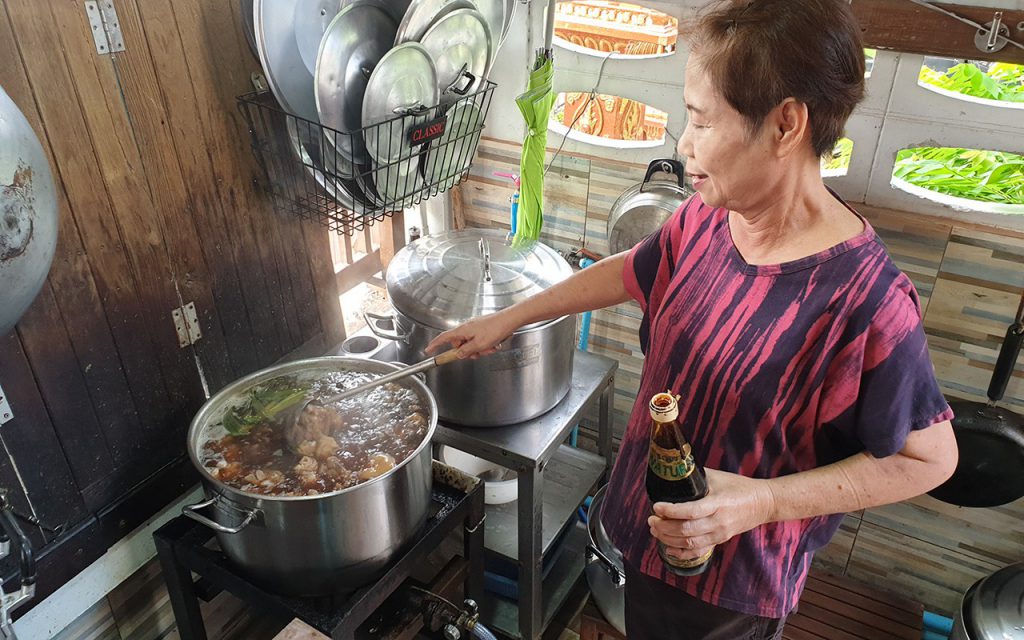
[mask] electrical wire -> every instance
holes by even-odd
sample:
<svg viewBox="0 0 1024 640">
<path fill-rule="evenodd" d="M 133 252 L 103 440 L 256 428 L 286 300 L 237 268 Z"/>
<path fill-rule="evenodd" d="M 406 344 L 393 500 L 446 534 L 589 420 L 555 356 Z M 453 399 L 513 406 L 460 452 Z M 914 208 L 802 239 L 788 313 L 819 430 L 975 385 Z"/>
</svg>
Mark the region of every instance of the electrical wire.
<svg viewBox="0 0 1024 640">
<path fill-rule="evenodd" d="M 990 30 L 985 26 L 980 24 L 946 9 L 933 4 L 924 0 L 910 0 L 910 2 L 929 9 L 938 12 L 984 32 Z M 1024 50 L 1024 45 L 1006 36 L 996 33 L 996 43 L 1001 39 L 1005 42 Z"/>
<path fill-rule="evenodd" d="M 598 76 L 594 86 L 591 90 L 587 100 L 563 135 L 563 140 L 545 169 L 543 175 L 545 177 L 562 151 L 570 133 L 581 117 L 586 112 L 590 105 L 597 97 L 597 93 L 604 71 L 606 62 L 614 55 L 614 52 L 609 52 L 603 59 L 600 67 Z"/>
</svg>

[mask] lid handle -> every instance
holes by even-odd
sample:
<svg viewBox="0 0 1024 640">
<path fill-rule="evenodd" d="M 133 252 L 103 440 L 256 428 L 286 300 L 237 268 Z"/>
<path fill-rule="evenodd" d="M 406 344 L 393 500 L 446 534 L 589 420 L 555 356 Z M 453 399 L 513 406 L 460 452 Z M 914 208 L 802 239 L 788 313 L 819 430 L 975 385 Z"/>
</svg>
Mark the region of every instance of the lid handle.
<svg viewBox="0 0 1024 640">
<path fill-rule="evenodd" d="M 656 159 L 650 163 L 640 189 L 641 193 L 656 173 L 663 173 L 671 175 L 675 177 L 680 187 L 685 189 L 685 170 L 682 163 L 677 160 L 671 159 Z"/>
<path fill-rule="evenodd" d="M 485 282 L 491 282 L 492 280 L 490 258 L 490 252 L 489 245 L 484 238 L 480 238 L 478 246 L 483 262 L 483 277 Z"/>
</svg>

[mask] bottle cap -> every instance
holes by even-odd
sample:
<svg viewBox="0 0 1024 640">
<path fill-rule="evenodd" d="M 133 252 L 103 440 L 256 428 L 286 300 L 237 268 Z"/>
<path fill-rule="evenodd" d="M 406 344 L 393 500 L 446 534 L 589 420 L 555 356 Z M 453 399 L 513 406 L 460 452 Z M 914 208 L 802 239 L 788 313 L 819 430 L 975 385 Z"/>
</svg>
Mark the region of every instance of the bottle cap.
<svg viewBox="0 0 1024 640">
<path fill-rule="evenodd" d="M 677 399 L 671 392 L 657 393 L 652 397 L 649 406 L 651 416 L 653 420 L 663 423 L 673 421 L 678 418 L 678 406 Z"/>
</svg>

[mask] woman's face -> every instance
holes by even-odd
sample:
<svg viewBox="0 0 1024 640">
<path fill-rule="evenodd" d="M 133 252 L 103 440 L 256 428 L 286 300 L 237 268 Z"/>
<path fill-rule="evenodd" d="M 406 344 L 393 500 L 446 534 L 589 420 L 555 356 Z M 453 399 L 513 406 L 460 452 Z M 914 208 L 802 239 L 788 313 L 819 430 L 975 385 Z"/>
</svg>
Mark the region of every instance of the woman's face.
<svg viewBox="0 0 1024 640">
<path fill-rule="evenodd" d="M 764 205 L 761 201 L 767 197 L 779 176 L 780 164 L 775 154 L 769 129 L 771 116 L 754 136 L 750 134 L 745 119 L 734 109 L 711 83 L 695 56 L 691 55 L 686 68 L 684 95 L 688 117 L 686 127 L 676 149 L 686 160 L 686 171 L 705 203 L 713 207 L 725 207 L 734 211 L 752 210 Z"/>
</svg>

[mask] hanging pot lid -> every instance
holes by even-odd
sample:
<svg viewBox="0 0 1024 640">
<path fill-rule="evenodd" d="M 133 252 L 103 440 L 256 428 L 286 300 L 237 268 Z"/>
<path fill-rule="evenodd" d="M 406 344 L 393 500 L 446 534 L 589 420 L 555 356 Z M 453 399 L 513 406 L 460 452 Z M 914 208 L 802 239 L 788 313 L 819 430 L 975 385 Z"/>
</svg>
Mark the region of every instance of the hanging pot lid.
<svg viewBox="0 0 1024 640">
<path fill-rule="evenodd" d="M 447 124 L 443 134 L 431 142 L 426 154 L 424 165 L 424 173 L 427 183 L 433 186 L 437 183 L 439 190 L 444 191 L 454 186 L 463 167 L 468 166 L 470 160 L 476 152 L 482 129 L 483 121 L 481 110 L 472 100 L 467 99 L 454 104 L 447 113 Z"/>
<path fill-rule="evenodd" d="M 1019 640 L 1024 637 L 1024 611 L 1021 606 L 1024 601 L 1024 563 L 1016 563 L 999 570 L 975 584 L 965 597 L 962 614 L 971 639 L 979 640 Z"/>
<path fill-rule="evenodd" d="M 295 0 L 289 3 L 278 0 L 254 0 L 254 28 L 258 52 L 268 85 L 278 101 L 285 110 L 300 117 L 316 122 L 318 118 L 314 88 L 314 74 L 320 42 L 329 25 L 340 10 L 339 0 Z"/>
<path fill-rule="evenodd" d="M 362 107 L 362 123 L 365 128 L 392 120 L 386 124 L 366 132 L 366 144 L 369 154 L 378 163 L 383 164 L 410 158 L 418 152 L 418 147 L 414 148 L 407 138 L 406 133 L 411 126 L 424 122 L 430 117 L 439 97 L 436 68 L 430 54 L 420 44 L 410 42 L 392 48 L 379 62 L 370 77 Z"/>
<path fill-rule="evenodd" d="M 59 223 L 57 193 L 47 156 L 30 123 L 5 91 L 0 87 L 0 203 L 0 339 L 9 333 L 39 293 L 47 277 L 56 250 Z"/>
<path fill-rule="evenodd" d="M 413 206 L 416 202 L 416 198 L 424 188 L 424 181 L 418 169 L 419 165 L 418 157 L 378 167 L 370 173 L 376 194 L 376 206 L 390 210 L 407 208 Z"/>
<path fill-rule="evenodd" d="M 408 42 L 419 42 L 430 27 L 441 18 L 451 12 L 460 9 L 475 9 L 476 5 L 470 0 L 412 0 L 397 30 L 395 41 L 396 45 Z"/>
<path fill-rule="evenodd" d="M 400 23 L 404 18 L 410 3 L 409 0 L 341 0 L 340 5 L 340 9 L 344 9 L 352 5 L 369 4 L 385 10 L 396 24 Z"/>
<path fill-rule="evenodd" d="M 423 237 L 407 245 L 396 254 L 388 267 L 386 276 L 387 290 L 392 304 L 398 311 L 423 325 L 444 330 L 456 327 L 472 318 L 502 310 L 539 292 L 569 277 L 573 272 L 566 260 L 553 249 L 538 241 L 523 247 L 511 247 L 504 231 L 477 229 L 468 229 Z M 547 324 L 541 321 L 526 328 Z"/>
<path fill-rule="evenodd" d="M 358 170 L 340 153 L 330 149 L 330 145 L 324 144 L 321 134 L 322 128 L 286 115 L 287 129 L 293 152 L 308 174 L 328 196 L 341 206 L 353 211 L 358 204 L 364 207 L 373 207 L 371 203 L 358 184 Z M 325 145 L 328 149 L 327 163 L 324 160 L 323 152 Z"/>
<path fill-rule="evenodd" d="M 492 45 L 490 49 L 490 63 L 487 68 L 488 71 L 491 63 L 493 64 L 495 54 L 505 29 L 505 24 L 512 16 L 507 13 L 506 0 L 473 0 L 477 10 L 482 16 L 488 27 L 492 41 Z"/>
<path fill-rule="evenodd" d="M 374 68 L 391 48 L 397 25 L 387 12 L 374 4 L 355 3 L 342 10 L 329 25 L 320 44 L 315 71 L 315 99 L 320 122 L 327 127 L 344 133 L 327 132 L 328 141 L 347 158 L 357 163 L 367 163 L 369 159 L 360 129 L 362 125 L 362 106 L 368 81 Z"/>
<path fill-rule="evenodd" d="M 616 200 L 609 213 L 607 234 L 611 253 L 617 253 L 630 249 L 646 237 L 659 229 L 662 225 L 694 191 L 686 185 L 683 165 L 678 161 L 670 159 L 658 159 L 650 163 L 643 182 L 630 187 Z M 653 179 L 658 172 L 673 176 L 674 180 Z"/>
<path fill-rule="evenodd" d="M 477 78 L 484 76 L 489 68 L 495 42 L 492 38 L 492 33 L 482 14 L 474 9 L 459 9 L 447 14 L 432 25 L 419 41 L 433 58 L 436 67 L 439 93 L 446 93 L 446 89 L 457 84 L 465 70 Z"/>
<path fill-rule="evenodd" d="M 501 33 L 498 44 L 498 49 L 503 44 L 507 36 L 515 16 L 518 3 L 519 0 L 504 0 L 505 4 L 505 10 L 502 30 Z"/>
</svg>

